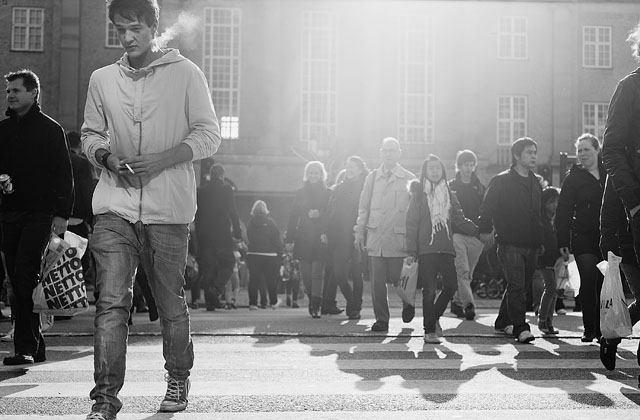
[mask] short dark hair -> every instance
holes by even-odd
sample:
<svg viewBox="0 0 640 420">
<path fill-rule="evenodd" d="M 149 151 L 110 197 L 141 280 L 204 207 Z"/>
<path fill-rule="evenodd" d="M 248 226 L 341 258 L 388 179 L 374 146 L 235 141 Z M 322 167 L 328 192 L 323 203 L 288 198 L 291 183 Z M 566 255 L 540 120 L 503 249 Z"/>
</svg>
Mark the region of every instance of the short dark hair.
<svg viewBox="0 0 640 420">
<path fill-rule="evenodd" d="M 537 149 L 537 143 L 532 139 L 528 137 L 523 137 L 514 141 L 511 147 L 512 165 L 516 165 L 516 157 L 520 157 L 525 148 L 529 146 L 533 146 Z"/>
<path fill-rule="evenodd" d="M 76 148 L 81 147 L 81 139 L 80 134 L 76 131 L 69 131 L 66 133 L 67 141 L 70 149 L 71 148 Z"/>
<path fill-rule="evenodd" d="M 159 19 L 159 6 L 157 0 L 111 0 L 108 6 L 108 16 L 110 21 L 115 24 L 114 17 L 116 14 L 131 20 L 137 20 L 145 23 L 150 27 L 158 25 Z"/>
<path fill-rule="evenodd" d="M 22 79 L 24 85 L 27 91 L 32 91 L 37 88 L 36 102 L 39 96 L 40 90 L 40 82 L 38 76 L 32 71 L 28 69 L 23 69 L 21 70 L 15 71 L 4 75 L 6 82 L 11 82 L 18 79 Z"/>
<path fill-rule="evenodd" d="M 597 152 L 601 149 L 601 145 L 599 139 L 594 135 L 590 133 L 583 133 L 575 142 L 574 146 L 577 150 L 578 143 L 581 141 L 586 140 L 590 140 L 592 145 Z"/>
<path fill-rule="evenodd" d="M 457 152 L 456 159 L 456 168 L 459 170 L 462 165 L 468 162 L 473 162 L 474 166 L 477 162 L 477 157 L 475 153 L 473 151 L 466 149 L 467 150 L 462 150 Z"/>
<path fill-rule="evenodd" d="M 225 171 L 224 170 L 223 166 L 218 164 L 213 164 L 215 165 L 212 165 L 209 172 L 211 179 L 223 179 Z"/>
</svg>

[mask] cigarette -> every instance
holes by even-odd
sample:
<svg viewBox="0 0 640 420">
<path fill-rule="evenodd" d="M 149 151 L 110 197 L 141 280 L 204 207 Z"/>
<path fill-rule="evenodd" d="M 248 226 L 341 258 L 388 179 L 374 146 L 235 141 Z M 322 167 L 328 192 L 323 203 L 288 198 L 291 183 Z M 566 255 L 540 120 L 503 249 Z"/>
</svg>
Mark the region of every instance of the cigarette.
<svg viewBox="0 0 640 420">
<path fill-rule="evenodd" d="M 130 171 L 130 173 L 135 175 L 135 172 L 134 171 L 129 164 L 125 163 L 126 168 Z"/>
</svg>

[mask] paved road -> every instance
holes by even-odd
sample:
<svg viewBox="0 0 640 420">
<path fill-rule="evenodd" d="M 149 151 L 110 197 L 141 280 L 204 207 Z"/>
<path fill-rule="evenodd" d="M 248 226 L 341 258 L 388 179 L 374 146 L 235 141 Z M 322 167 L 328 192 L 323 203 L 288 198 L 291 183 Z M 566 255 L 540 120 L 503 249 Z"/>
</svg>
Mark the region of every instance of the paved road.
<svg viewBox="0 0 640 420">
<path fill-rule="evenodd" d="M 366 332 L 373 319 L 371 308 L 363 310 L 364 318 L 358 322 L 348 321 L 342 316 L 328 316 L 313 321 L 303 309 L 280 308 L 276 310 L 194 311 L 192 315 L 196 356 L 189 408 L 185 413 L 171 415 L 155 413 L 165 390 L 163 364 L 158 322 L 150 323 L 144 314 L 136 314 L 130 340 L 126 383 L 121 395 L 125 405 L 118 419 L 262 419 L 481 419 L 640 419 L 639 369 L 636 358 L 640 329 L 634 330 L 634 338 L 622 341 L 616 371 L 609 372 L 603 369 L 598 359 L 598 346 L 580 343 L 580 314 L 570 313 L 555 320 L 562 334 L 556 339 L 541 338 L 537 328 L 531 328 L 538 338 L 530 345 L 521 345 L 506 337 L 494 334 L 492 326 L 497 310 L 487 305 L 475 322 L 463 321 L 448 314 L 442 321 L 446 340 L 440 345 L 423 344 L 420 316 L 409 324 L 403 324 L 397 307 L 388 334 Z M 0 367 L 0 419 L 22 420 L 55 419 L 80 420 L 91 409 L 88 393 L 92 386 L 93 354 L 91 343 L 92 316 L 89 312 L 70 321 L 58 322 L 48 334 L 48 361 L 28 368 Z M 0 358 L 12 352 L 12 344 L 1 343 Z M 6 329 L 7 324 L 0 324 L 0 333 Z"/>
</svg>

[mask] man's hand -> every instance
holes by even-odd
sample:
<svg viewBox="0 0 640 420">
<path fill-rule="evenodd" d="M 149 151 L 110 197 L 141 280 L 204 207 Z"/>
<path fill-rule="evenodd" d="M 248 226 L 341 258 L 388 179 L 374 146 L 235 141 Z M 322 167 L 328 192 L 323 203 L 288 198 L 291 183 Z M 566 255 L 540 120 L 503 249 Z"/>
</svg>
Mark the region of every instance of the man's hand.
<svg viewBox="0 0 640 420">
<path fill-rule="evenodd" d="M 567 247 L 561 247 L 559 250 L 562 257 L 564 261 L 568 261 L 569 260 L 570 252 L 569 248 Z"/>
<path fill-rule="evenodd" d="M 152 177 L 168 167 L 170 163 L 163 153 L 153 153 L 144 155 L 130 157 L 122 160 L 118 160 L 117 171 L 118 175 L 141 176 Z M 108 160 L 111 162 L 111 155 Z"/>
<path fill-rule="evenodd" d="M 61 217 L 55 216 L 52 221 L 51 229 L 54 234 L 59 235 L 63 235 L 67 229 L 68 221 L 68 220 Z"/>
<path fill-rule="evenodd" d="M 354 244 L 357 250 L 364 250 L 366 246 L 363 235 L 361 234 L 356 233 L 355 236 Z"/>
</svg>

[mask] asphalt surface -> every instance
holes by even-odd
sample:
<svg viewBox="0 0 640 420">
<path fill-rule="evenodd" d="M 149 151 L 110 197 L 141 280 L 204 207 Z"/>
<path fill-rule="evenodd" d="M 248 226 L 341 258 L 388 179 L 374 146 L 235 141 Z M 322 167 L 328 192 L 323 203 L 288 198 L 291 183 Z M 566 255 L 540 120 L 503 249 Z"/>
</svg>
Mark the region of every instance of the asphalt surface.
<svg viewBox="0 0 640 420">
<path fill-rule="evenodd" d="M 423 344 L 421 309 L 414 320 L 406 325 L 400 318 L 401 305 L 392 295 L 390 330 L 386 333 L 371 333 L 373 313 L 366 300 L 360 321 L 349 321 L 343 314 L 311 319 L 305 308 L 295 309 L 284 307 L 251 311 L 244 306 L 236 310 L 191 310 L 195 356 L 188 410 L 177 414 L 156 413 L 165 390 L 160 322 L 150 322 L 146 313 L 134 314 L 129 341 L 126 382 L 120 394 L 124 405 L 117 419 L 392 419 L 457 418 L 492 419 L 535 418 L 564 419 L 640 419 L 637 352 L 640 330 L 637 326 L 632 337 L 621 342 L 615 371 L 606 371 L 599 362 L 598 345 L 579 342 L 582 332 L 579 312 L 556 317 L 553 324 L 561 331 L 557 338 L 542 337 L 534 322 L 534 313 L 527 314 L 537 339 L 530 345 L 518 344 L 510 337 L 494 333 L 493 325 L 499 301 L 478 300 L 479 316 L 475 321 L 465 321 L 447 312 L 441 321 L 444 332 L 443 344 Z M 90 410 L 89 392 L 93 384 L 93 309 L 70 320 L 57 321 L 47 333 L 47 362 L 25 367 L 0 367 L 0 419 L 83 419 Z M 12 343 L 0 343 L 0 358 L 13 352 Z M 1 323 L 0 332 L 5 332 L 10 325 Z"/>
</svg>

